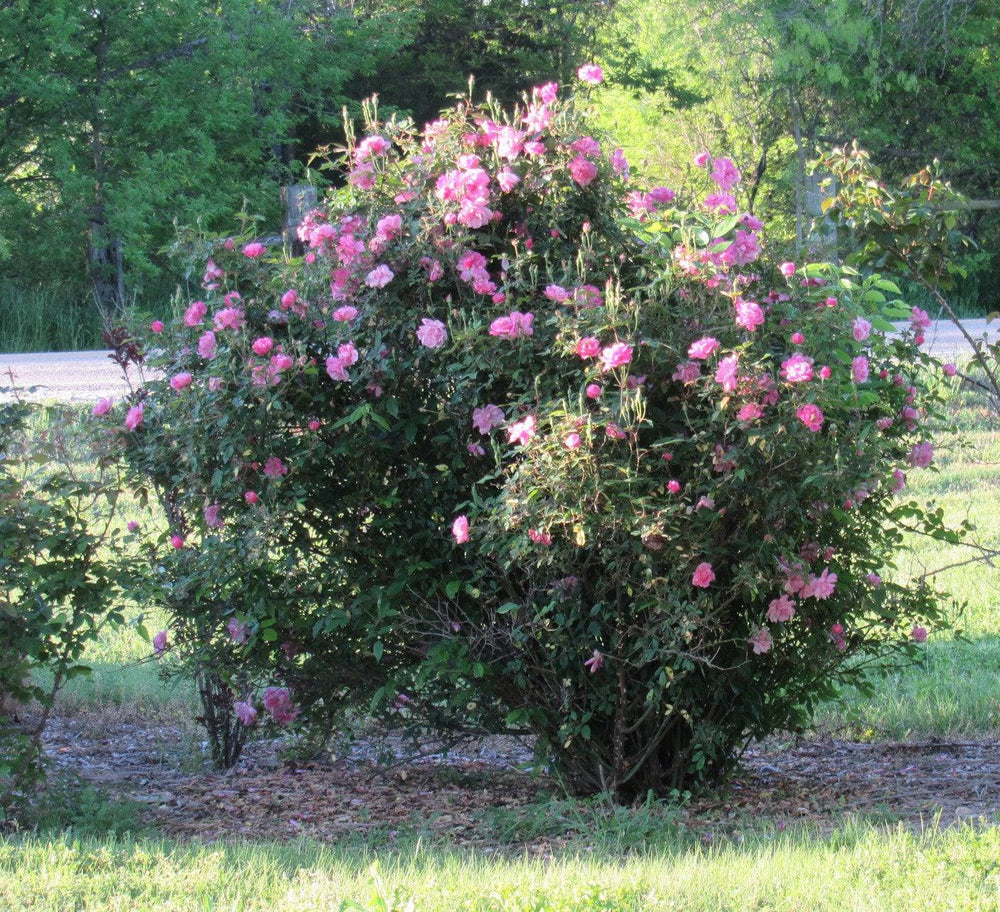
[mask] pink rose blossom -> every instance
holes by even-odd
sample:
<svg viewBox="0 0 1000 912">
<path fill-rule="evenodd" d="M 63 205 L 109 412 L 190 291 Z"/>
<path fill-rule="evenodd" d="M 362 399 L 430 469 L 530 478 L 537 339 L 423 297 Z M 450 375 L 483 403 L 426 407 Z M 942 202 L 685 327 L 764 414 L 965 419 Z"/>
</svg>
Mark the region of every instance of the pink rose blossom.
<svg viewBox="0 0 1000 912">
<path fill-rule="evenodd" d="M 830 378 L 831 374 L 831 370 L 829 366 L 824 365 L 818 370 L 818 375 L 821 380 L 826 380 Z"/>
<path fill-rule="evenodd" d="M 252 505 L 258 502 L 259 498 L 258 494 L 254 490 L 249 490 L 244 493 L 244 499 L 247 504 Z"/>
<path fill-rule="evenodd" d="M 694 166 L 700 168 L 705 167 L 710 162 L 711 158 L 709 151 L 702 151 L 694 155 L 693 161 Z"/>
<path fill-rule="evenodd" d="M 498 318 L 491 323 L 489 331 L 490 335 L 503 338 L 514 339 L 524 336 L 534 335 L 532 326 L 533 316 L 532 312 L 524 313 L 513 311 L 507 316 Z"/>
<path fill-rule="evenodd" d="M 564 445 L 567 449 L 574 450 L 579 448 L 581 444 L 581 438 L 579 433 L 571 432 L 564 437 L 563 442 Z"/>
<path fill-rule="evenodd" d="M 91 413 L 92 417 L 102 417 L 108 414 L 111 410 L 113 406 L 113 397 L 99 398 L 94 405 Z"/>
<path fill-rule="evenodd" d="M 263 473 L 266 477 L 277 479 L 289 473 L 289 467 L 284 464 L 280 458 L 276 456 L 269 456 L 265 461 L 263 469 Z"/>
<path fill-rule="evenodd" d="M 679 363 L 671 379 L 681 382 L 686 385 L 697 381 L 701 375 L 701 369 L 699 363 L 692 361 L 688 361 Z"/>
<path fill-rule="evenodd" d="M 790 598 L 788 594 L 785 593 L 770 602 L 766 616 L 769 621 L 776 623 L 786 622 L 794 616 L 796 610 L 794 601 Z"/>
<path fill-rule="evenodd" d="M 467 515 L 460 515 L 454 521 L 452 525 L 452 534 L 457 544 L 463 544 L 470 541 L 469 528 L 469 521 Z"/>
<path fill-rule="evenodd" d="M 170 541 L 171 545 L 175 550 L 179 550 L 183 548 L 185 543 L 185 540 L 183 536 L 178 534 L 175 534 L 170 537 Z"/>
<path fill-rule="evenodd" d="M 214 333 L 210 330 L 204 333 L 199 337 L 197 349 L 199 356 L 206 360 L 214 358 L 217 353 L 217 341 Z"/>
<path fill-rule="evenodd" d="M 590 85 L 599 85 L 603 80 L 603 71 L 600 66 L 593 64 L 586 64 L 579 67 L 577 71 L 578 80 Z"/>
<path fill-rule="evenodd" d="M 585 337 L 578 342 L 576 348 L 576 354 L 582 359 L 588 359 L 596 357 L 601 353 L 601 346 L 599 340 L 593 337 Z"/>
<path fill-rule="evenodd" d="M 912 328 L 916 331 L 926 330 L 932 326 L 932 321 L 926 312 L 918 307 L 914 306 L 911 311 L 910 321 Z"/>
<path fill-rule="evenodd" d="M 720 348 L 720 343 L 714 337 L 703 337 L 690 345 L 687 354 L 690 359 L 700 360 L 704 360 L 710 357 L 714 352 Z"/>
<path fill-rule="evenodd" d="M 221 528 L 224 524 L 220 515 L 221 511 L 221 506 L 218 502 L 205 506 L 203 513 L 206 524 L 211 528 L 216 529 Z"/>
<path fill-rule="evenodd" d="M 255 353 L 260 356 L 265 356 L 270 352 L 274 344 L 273 339 L 267 336 L 256 338 L 252 344 L 252 348 Z"/>
<path fill-rule="evenodd" d="M 190 372 L 181 372 L 172 376 L 169 381 L 169 385 L 176 391 L 180 391 L 191 385 L 193 378 Z"/>
<path fill-rule="evenodd" d="M 740 173 L 733 162 L 727 158 L 721 157 L 715 159 L 713 163 L 713 170 L 710 175 L 711 179 L 717 184 L 721 190 L 728 191 L 740 181 L 741 177 Z"/>
<path fill-rule="evenodd" d="M 955 365 L 951 363 L 944 363 L 941 368 L 944 375 L 948 377 L 954 377 L 957 373 L 957 369 Z"/>
<path fill-rule="evenodd" d="M 803 599 L 812 597 L 822 601 L 834 594 L 837 575 L 829 572 L 829 567 L 825 567 L 819 577 L 810 574 L 806 583 L 799 592 L 799 597 Z"/>
<path fill-rule="evenodd" d="M 585 392 L 587 397 L 593 400 L 597 399 L 601 396 L 603 391 L 600 385 L 592 383 L 587 386 Z"/>
<path fill-rule="evenodd" d="M 246 625 L 238 620 L 236 617 L 231 617 L 228 622 L 227 627 L 227 631 L 235 644 L 240 645 L 246 642 L 249 636 L 249 631 Z"/>
<path fill-rule="evenodd" d="M 434 349 L 443 347 L 447 339 L 447 330 L 445 325 L 442 321 L 426 318 L 421 319 L 421 325 L 416 332 L 417 337 L 423 346 Z"/>
<path fill-rule="evenodd" d="M 818 432 L 822 426 L 824 419 L 822 411 L 815 404 L 807 403 L 800 406 L 797 410 L 796 414 L 800 421 L 812 432 Z"/>
<path fill-rule="evenodd" d="M 257 717 L 257 711 L 249 701 L 238 701 L 234 703 L 234 711 L 241 724 L 246 727 L 253 725 L 256 721 Z"/>
<path fill-rule="evenodd" d="M 480 434 L 487 435 L 495 427 L 501 426 L 505 420 L 505 416 L 503 410 L 498 406 L 494 404 L 488 404 L 481 408 L 477 408 L 473 409 L 472 424 L 478 430 Z"/>
<path fill-rule="evenodd" d="M 282 725 L 290 724 L 297 718 L 301 710 L 292 703 L 289 690 L 285 688 L 269 687 L 264 691 L 263 702 L 264 708 L 270 713 L 275 722 Z"/>
<path fill-rule="evenodd" d="M 544 296 L 557 303 L 562 303 L 568 300 L 570 296 L 566 289 L 559 285 L 551 284 L 544 289 Z"/>
<path fill-rule="evenodd" d="M 602 372 L 606 372 L 618 367 L 624 366 L 630 362 L 633 350 L 631 346 L 622 342 L 617 342 L 603 349 L 601 353 L 601 368 Z"/>
<path fill-rule="evenodd" d="M 511 443 L 518 443 L 522 445 L 526 445 L 532 440 L 536 433 L 536 417 L 533 415 L 529 415 L 508 427 L 508 438 Z"/>
<path fill-rule="evenodd" d="M 761 627 L 748 641 L 754 654 L 757 655 L 765 654 L 771 650 L 773 646 L 773 639 L 767 627 Z"/>
<path fill-rule="evenodd" d="M 802 345 L 804 342 L 804 335 L 800 332 L 795 332 L 791 335 L 790 340 L 793 345 Z"/>
<path fill-rule="evenodd" d="M 204 317 L 207 312 L 207 305 L 201 301 L 195 301 L 186 310 L 184 316 L 184 322 L 186 326 L 191 327 L 201 324 Z"/>
<path fill-rule="evenodd" d="M 243 327 L 245 320 L 245 315 L 243 310 L 235 307 L 228 307 L 221 310 L 214 315 L 214 323 L 215 329 L 220 331 L 226 329 L 237 330 Z"/>
<path fill-rule="evenodd" d="M 701 562 L 696 568 L 692 577 L 692 585 L 696 587 L 705 588 L 709 587 L 716 577 L 710 562 Z"/>
<path fill-rule="evenodd" d="M 930 466 L 933 460 L 934 448 L 932 442 L 923 442 L 913 445 L 909 457 L 910 465 L 916 468 L 926 468 Z"/>
<path fill-rule="evenodd" d="M 158 320 L 154 320 L 151 324 L 150 329 L 154 334 L 158 334 L 162 333 L 164 329 L 164 325 L 162 321 Z"/>
<path fill-rule="evenodd" d="M 681 484 L 678 480 L 674 479 L 670 479 L 667 484 L 667 489 L 670 493 L 675 494 L 681 492 Z"/>
<path fill-rule="evenodd" d="M 358 309 L 350 305 L 344 305 L 335 310 L 332 316 L 335 321 L 342 322 L 348 322 L 354 319 L 358 316 Z"/>
<path fill-rule="evenodd" d="M 144 406 L 142 402 L 129 409 L 124 422 L 125 429 L 134 430 L 143 424 L 144 418 Z"/>
<path fill-rule="evenodd" d="M 862 342 L 868 339 L 870 335 L 872 326 L 870 322 L 859 316 L 853 320 L 852 329 L 852 335 L 855 341 Z"/>
<path fill-rule="evenodd" d="M 852 375 L 854 382 L 859 384 L 864 383 L 869 379 L 869 361 L 864 355 L 853 358 L 852 363 Z"/>
<path fill-rule="evenodd" d="M 266 251 L 266 247 L 263 243 L 257 242 L 252 242 L 245 245 L 243 249 L 244 256 L 251 258 L 257 258 L 262 256 Z"/>
<path fill-rule="evenodd" d="M 551 546 L 552 542 L 552 537 L 549 533 L 540 531 L 535 529 L 528 529 L 528 536 L 533 543 L 545 546 Z"/>
<path fill-rule="evenodd" d="M 715 376 L 715 380 L 722 386 L 724 391 L 728 393 L 736 391 L 737 385 L 738 355 L 734 353 L 720 360 Z"/>
<path fill-rule="evenodd" d="M 605 430 L 606 436 L 617 440 L 625 439 L 626 435 L 625 431 L 619 427 L 616 423 L 610 422 L 606 425 Z"/>
<path fill-rule="evenodd" d="M 738 410 L 737 415 L 737 419 L 742 422 L 749 422 L 763 417 L 763 409 L 758 403 L 747 403 Z"/>
<path fill-rule="evenodd" d="M 160 655 L 167 649 L 169 644 L 168 639 L 168 632 L 165 630 L 161 630 L 153 637 L 152 642 L 155 654 Z"/>
<path fill-rule="evenodd" d="M 394 278 L 394 274 L 390 268 L 386 265 L 382 264 L 369 272 L 365 279 L 365 284 L 373 288 L 383 288 Z"/>
<path fill-rule="evenodd" d="M 813 359 L 797 352 L 782 363 L 780 374 L 790 383 L 807 382 L 813 379 Z"/>
<path fill-rule="evenodd" d="M 789 261 L 779 264 L 779 271 L 783 277 L 789 278 L 795 274 L 796 270 L 796 263 Z"/>
<path fill-rule="evenodd" d="M 594 163 L 582 155 L 577 155 L 574 159 L 570 161 L 568 168 L 574 182 L 583 187 L 587 186 L 598 176 L 598 168 Z"/>
</svg>

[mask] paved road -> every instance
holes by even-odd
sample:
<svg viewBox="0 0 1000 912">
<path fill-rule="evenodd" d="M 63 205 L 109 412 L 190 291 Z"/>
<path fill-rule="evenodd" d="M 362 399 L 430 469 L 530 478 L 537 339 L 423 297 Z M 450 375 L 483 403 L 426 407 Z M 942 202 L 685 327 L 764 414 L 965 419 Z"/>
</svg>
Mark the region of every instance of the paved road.
<svg viewBox="0 0 1000 912">
<path fill-rule="evenodd" d="M 106 351 L 22 354 L 0 354 L 0 399 L 11 398 L 9 370 L 13 372 L 15 384 L 20 389 L 37 387 L 33 393 L 25 394 L 27 398 L 68 402 L 92 402 L 103 396 L 122 397 L 129 389 L 118 367 L 109 359 Z M 948 360 L 959 360 L 969 354 L 969 347 L 957 328 L 948 321 L 937 321 L 926 333 L 926 349 L 936 356 Z M 985 319 L 965 321 L 965 326 L 976 339 L 987 333 L 990 341 L 1000 340 L 1000 321 L 995 322 L 988 328 Z M 134 367 L 129 374 L 133 383 L 140 383 Z"/>
</svg>

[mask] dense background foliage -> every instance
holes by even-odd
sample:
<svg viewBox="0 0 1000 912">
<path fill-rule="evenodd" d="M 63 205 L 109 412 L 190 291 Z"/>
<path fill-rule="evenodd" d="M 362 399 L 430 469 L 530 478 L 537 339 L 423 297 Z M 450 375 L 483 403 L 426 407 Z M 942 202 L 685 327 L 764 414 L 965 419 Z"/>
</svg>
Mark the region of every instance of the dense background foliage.
<svg viewBox="0 0 1000 912">
<path fill-rule="evenodd" d="M 163 255 L 177 223 L 221 231 L 240 209 L 263 217 L 258 233 L 275 234 L 281 227 L 279 187 L 318 175 L 305 169 L 315 148 L 343 141 L 342 111 L 357 120 L 361 99 L 378 91 L 383 109 L 407 111 L 422 125 L 475 75 L 478 88 L 508 103 L 532 83 L 567 80 L 576 61 L 597 57 L 612 83 L 596 100 L 605 123 L 614 126 L 633 161 L 649 160 L 652 171 L 676 188 L 688 186 L 692 152 L 724 147 L 747 173 L 746 204 L 793 245 L 807 244 L 820 198 L 805 166 L 819 147 L 859 139 L 892 181 L 936 156 L 958 190 L 975 199 L 998 196 L 997 39 L 1000 14 L 987 0 L 727 0 L 723 3 L 637 0 L 575 0 L 569 3 L 386 0 L 205 3 L 189 0 L 144 3 L 141 16 L 117 0 L 86 9 L 58 0 L 7 0 L 0 9 L 0 347 L 94 346 L 100 340 L 95 298 L 106 311 L 129 301 L 164 316 L 173 290 L 191 291 L 191 277 L 177 271 Z M 962 225 L 981 246 L 966 256 L 971 275 L 954 291 L 966 309 L 995 307 L 997 210 L 986 204 L 965 211 Z"/>
</svg>

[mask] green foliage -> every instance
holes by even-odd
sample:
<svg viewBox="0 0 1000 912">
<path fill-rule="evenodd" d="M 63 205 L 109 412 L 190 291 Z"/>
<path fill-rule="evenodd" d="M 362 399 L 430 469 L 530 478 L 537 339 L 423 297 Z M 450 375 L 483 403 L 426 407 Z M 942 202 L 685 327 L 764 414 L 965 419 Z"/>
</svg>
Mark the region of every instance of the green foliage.
<svg viewBox="0 0 1000 912">
<path fill-rule="evenodd" d="M 119 534 L 112 524 L 119 486 L 117 477 L 109 469 L 108 453 L 93 439 L 87 452 L 95 470 L 85 478 L 66 465 L 68 441 L 65 427 L 53 421 L 43 433 L 25 437 L 25 426 L 31 408 L 19 403 L 0 404 L 0 665 L 0 744 L 0 812 L 6 818 L 30 791 L 40 774 L 41 737 L 57 692 L 71 679 L 88 672 L 82 652 L 106 625 L 122 621 L 118 612 L 107 610 L 121 582 L 99 552 L 118 543 Z M 40 705 L 36 717 L 19 725 L 17 719 L 31 700 Z M 36 676 L 40 671 L 49 675 L 43 688 Z"/>
</svg>

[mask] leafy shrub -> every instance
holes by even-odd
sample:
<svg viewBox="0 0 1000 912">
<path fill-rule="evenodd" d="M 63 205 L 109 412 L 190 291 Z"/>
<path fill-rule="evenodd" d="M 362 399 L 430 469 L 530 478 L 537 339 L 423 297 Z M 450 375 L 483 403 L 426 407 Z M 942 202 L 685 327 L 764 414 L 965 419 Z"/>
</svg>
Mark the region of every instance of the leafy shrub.
<svg viewBox="0 0 1000 912">
<path fill-rule="evenodd" d="M 932 460 L 925 424 L 935 413 L 935 395 L 920 382 L 927 358 L 915 347 L 926 316 L 903 305 L 893 283 L 837 265 L 769 262 L 756 218 L 737 209 L 740 174 L 728 159 L 699 156 L 708 195 L 680 201 L 668 187 L 638 188 L 620 151 L 587 133 L 578 100 L 562 101 L 553 85 L 540 87 L 513 113 L 464 101 L 421 132 L 406 122 L 377 123 L 347 153 L 348 181 L 301 229 L 308 255 L 291 260 L 247 238 L 206 245 L 205 296 L 169 328 L 154 327 L 163 377 L 141 389 L 127 413 L 127 455 L 140 480 L 152 480 L 170 516 L 173 549 L 161 542 L 159 595 L 175 613 L 172 641 L 231 681 L 234 700 L 265 684 L 290 689 L 269 707 L 278 722 L 304 721 L 369 701 L 410 723 L 524 730 L 577 792 L 610 791 L 620 800 L 681 789 L 724 771 L 745 739 L 800 724 L 838 682 L 860 676 L 854 657 L 914 651 L 912 628 L 939 619 L 932 593 L 892 579 L 892 559 L 909 524 L 943 535 L 939 519 L 898 498 L 906 470 Z M 912 318 L 912 330 L 890 339 L 890 318 Z"/>
<path fill-rule="evenodd" d="M 89 671 L 83 661 L 84 648 L 106 624 L 123 621 L 117 610 L 110 610 L 121 580 L 109 567 L 110 551 L 118 546 L 121 530 L 113 523 L 120 480 L 114 469 L 115 459 L 102 438 L 88 438 L 78 453 L 72 449 L 79 435 L 67 433 L 68 417 L 56 415 L 42 416 L 38 427 L 29 428 L 35 407 L 18 401 L 0 404 L 0 704 L 0 820 L 15 813 L 41 775 L 41 739 L 58 692 L 69 679 Z M 29 702 L 37 701 L 38 711 L 27 716 Z"/>
</svg>

